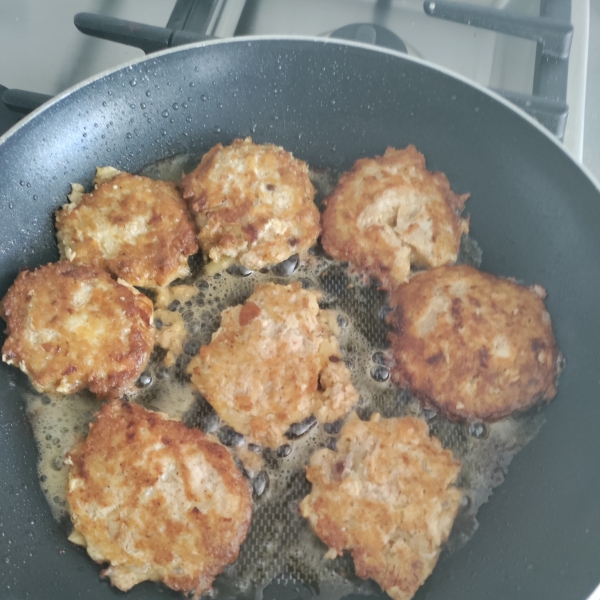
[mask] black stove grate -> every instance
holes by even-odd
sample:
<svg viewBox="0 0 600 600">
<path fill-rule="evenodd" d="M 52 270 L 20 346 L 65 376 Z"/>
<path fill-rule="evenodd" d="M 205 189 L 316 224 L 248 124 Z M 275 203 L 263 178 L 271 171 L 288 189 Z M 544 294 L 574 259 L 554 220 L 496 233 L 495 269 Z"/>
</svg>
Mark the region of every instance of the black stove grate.
<svg viewBox="0 0 600 600">
<path fill-rule="evenodd" d="M 494 90 L 532 116 L 562 140 L 564 135 L 568 113 L 566 101 L 568 65 L 573 29 L 570 19 L 571 0 L 541 0 L 539 17 L 531 17 L 507 11 L 442 0 L 425 0 L 424 11 L 430 16 L 536 41 L 537 49 L 532 95 L 525 95 L 498 89 Z M 81 13 L 75 16 L 75 24 L 80 31 L 89 35 L 139 48 L 148 53 L 201 40 L 211 39 L 227 6 L 227 0 L 177 0 L 166 27 L 162 28 L 91 13 Z M 0 92 L 5 105 L 20 114 L 26 114 L 49 99 L 51 96 L 18 90 L 6 90 L 2 88 Z M 0 131 L 6 130 L 16 119 L 0 113 Z M 246 0 L 243 13 L 252 12 L 253 0 Z M 355 27 L 356 35 L 361 35 L 365 27 Z M 385 35 L 378 35 L 376 43 L 385 39 Z M 380 27 L 376 22 L 371 28 Z M 375 4 L 381 8 L 379 1 Z"/>
<path fill-rule="evenodd" d="M 535 118 L 562 140 L 564 135 L 568 113 L 568 107 L 566 103 L 568 70 L 568 63 L 573 33 L 573 27 L 570 21 L 571 2 L 563 0 L 541 0 L 539 17 L 531 17 L 508 11 L 447 1 L 425 0 L 424 11 L 430 16 L 531 40 L 537 42 L 536 60 L 532 95 L 518 94 L 502 90 L 494 90 Z"/>
</svg>

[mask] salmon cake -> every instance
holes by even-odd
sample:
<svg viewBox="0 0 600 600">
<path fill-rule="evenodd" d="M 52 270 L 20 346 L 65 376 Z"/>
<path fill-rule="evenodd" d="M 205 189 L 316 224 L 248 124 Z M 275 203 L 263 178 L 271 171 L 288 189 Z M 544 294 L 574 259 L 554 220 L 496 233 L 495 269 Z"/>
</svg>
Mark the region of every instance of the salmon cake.
<svg viewBox="0 0 600 600">
<path fill-rule="evenodd" d="M 401 150 L 388 147 L 383 157 L 358 159 L 351 170 L 343 174 L 337 186 L 325 201 L 327 207 L 322 216 L 322 245 L 326 252 L 336 259 L 350 262 L 364 274 L 377 279 L 383 288 L 389 290 L 408 279 L 411 267 L 430 268 L 456 262 L 462 235 L 468 233 L 469 227 L 468 219 L 461 218 L 460 214 L 469 195 L 457 195 L 451 189 L 447 177 L 441 172 L 431 173 L 426 168 L 424 157 L 413 145 Z"/>
<path fill-rule="evenodd" d="M 407 387 L 427 406 L 434 408 L 455 421 L 494 421 L 543 401 L 548 401 L 555 396 L 559 361 L 559 354 L 552 331 L 551 320 L 543 301 L 546 292 L 540 286 L 524 287 L 510 280 L 502 279 L 467 266 L 451 266 L 416 274 L 409 282 L 398 287 L 392 294 L 390 303 L 394 310 L 387 318 L 393 329 L 389 334 L 395 365 L 392 370 L 392 378 L 398 385 Z"/>
<path fill-rule="evenodd" d="M 226 309 L 222 314 L 221 326 L 213 335 L 211 343 L 201 348 L 199 355 L 192 360 L 188 368 L 192 383 L 206 398 L 224 422 L 253 442 L 273 448 L 283 443 L 289 427 L 313 415 L 321 422 L 332 422 L 345 415 L 359 399 L 351 380 L 350 373 L 341 356 L 338 340 L 339 330 L 334 311 L 320 309 L 318 303 L 322 293 L 303 289 L 299 281 L 286 286 L 269 283 L 257 286 L 245 304 Z"/>
<path fill-rule="evenodd" d="M 99 169 L 92 192 L 84 194 L 82 185 L 74 185 L 69 202 L 56 212 L 57 237 L 61 258 L 77 264 L 87 264 L 101 267 L 135 286 L 147 288 L 161 287 L 189 274 L 188 257 L 198 252 L 195 225 L 180 191 L 174 183 L 121 172 L 109 167 Z"/>
<path fill-rule="evenodd" d="M 70 394 L 86 388 L 101 397 L 117 397 L 132 386 L 146 365 L 154 344 L 153 306 L 151 301 L 128 284 L 113 280 L 108 273 L 96 266 L 75 265 L 64 261 L 46 265 L 32 271 L 22 271 L 1 302 L 1 316 L 6 321 L 8 336 L 2 348 L 2 361 L 18 367 L 29 376 L 32 384 L 37 391 Z"/>
<path fill-rule="evenodd" d="M 218 442 L 209 440 L 199 429 L 189 429 L 180 422 L 171 420 L 164 414 L 149 411 L 138 405 L 116 400 L 103 406 L 85 441 L 69 451 L 66 463 L 69 467 L 68 502 L 74 530 L 69 540 L 85 547 L 91 558 L 99 563 L 110 563 L 100 574 L 123 592 L 143 581 L 161 581 L 174 590 L 193 593 L 196 598 L 210 590 L 214 579 L 226 566 L 236 560 L 251 521 L 251 497 L 248 485 L 227 449 Z"/>
<path fill-rule="evenodd" d="M 200 232 L 198 237 L 203 253 L 213 262 L 207 266 L 207 272 L 211 275 L 233 263 L 237 263 L 252 271 L 279 263 L 295 254 L 306 250 L 315 244 L 320 232 L 320 214 L 314 202 L 315 190 L 309 178 L 307 165 L 282 148 L 271 144 L 254 144 L 250 138 L 234 140 L 228 147 L 218 144 L 205 154 L 197 168 L 182 179 L 183 194 L 195 216 Z"/>
<path fill-rule="evenodd" d="M 368 422 L 362 421 L 353 412 L 342 429 L 335 451 L 325 448 L 314 453 L 306 470 L 307 479 L 312 483 L 311 493 L 300 503 L 300 510 L 318 536 L 329 548 L 325 558 L 332 559 L 348 550 L 353 558 L 357 575 L 363 579 L 372 578 L 395 600 L 409 600 L 431 573 L 438 559 L 441 546 L 448 538 L 463 495 L 454 485 L 461 466 L 435 437 L 430 437 L 426 421 L 413 417 L 382 419 L 375 413 Z"/>
</svg>

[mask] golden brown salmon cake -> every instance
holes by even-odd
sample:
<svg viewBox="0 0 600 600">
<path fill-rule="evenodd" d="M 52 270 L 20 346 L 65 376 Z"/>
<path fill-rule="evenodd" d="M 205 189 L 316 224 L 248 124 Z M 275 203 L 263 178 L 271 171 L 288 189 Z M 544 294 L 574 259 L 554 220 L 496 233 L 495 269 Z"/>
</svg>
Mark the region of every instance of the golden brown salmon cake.
<svg viewBox="0 0 600 600">
<path fill-rule="evenodd" d="M 439 172 L 431 173 L 426 169 L 424 156 L 410 144 L 406 149 L 398 150 L 388 147 L 383 157 L 358 159 L 351 170 L 343 174 L 337 186 L 325 202 L 327 207 L 322 217 L 322 244 L 327 253 L 339 260 L 350 261 L 364 273 L 379 280 L 383 288 L 388 290 L 407 280 L 411 265 L 429 268 L 456 262 L 461 235 L 468 232 L 468 220 L 459 216 L 469 195 L 458 195 L 453 192 L 445 175 Z"/>
<path fill-rule="evenodd" d="M 341 356 L 337 337 L 339 332 L 334 311 L 320 310 L 318 303 L 322 293 L 312 290 L 303 290 L 299 281 L 286 286 L 269 283 L 257 286 L 245 304 L 226 309 L 222 314 L 221 326 L 213 336 L 210 344 L 201 348 L 199 355 L 192 360 L 188 368 L 193 383 L 225 422 L 253 442 L 276 448 L 284 441 L 284 435 L 291 425 L 314 415 L 321 421 L 334 421 L 346 414 L 359 398 Z"/>
<path fill-rule="evenodd" d="M 558 352 L 552 332 L 550 317 L 544 306 L 545 291 L 539 286 L 528 288 L 466 266 L 451 266 L 417 274 L 407 283 L 398 287 L 392 294 L 390 303 L 394 310 L 387 318 L 393 329 L 389 336 L 395 361 L 392 376 L 396 383 L 407 387 L 425 404 L 436 408 L 449 417 L 461 420 L 497 420 L 517 411 L 524 410 L 541 401 L 553 398 L 556 393 L 555 380 L 558 373 Z"/>
<path fill-rule="evenodd" d="M 320 233 L 320 214 L 314 202 L 315 190 L 309 178 L 307 165 L 282 148 L 271 144 L 254 144 L 250 138 L 234 140 L 231 145 L 224 147 L 219 143 L 204 155 L 198 167 L 182 179 L 183 190 L 200 229 L 199 240 L 202 251 L 216 264 L 208 266 L 208 273 L 214 273 L 234 262 L 252 270 L 279 263 L 296 253 L 306 250 L 314 245 Z"/>
<path fill-rule="evenodd" d="M 69 394 L 85 388 L 100 396 L 120 396 L 138 377 L 147 363 L 154 344 L 153 309 L 151 301 L 126 283 L 115 281 L 99 267 L 74 265 L 65 261 L 42 266 L 34 271 L 22 271 L 2 301 L 1 316 L 7 322 L 8 336 L 2 348 L 3 362 L 17 366 L 29 376 L 34 387 L 40 392 L 54 392 Z"/>
<path fill-rule="evenodd" d="M 341 430 L 336 451 L 322 449 L 314 453 L 307 468 L 307 478 L 312 484 L 311 493 L 300 503 L 300 510 L 320 539 L 330 547 L 325 558 L 334 558 L 346 551 L 351 551 L 358 577 L 374 579 L 394 600 L 409 600 L 431 573 L 439 557 L 440 547 L 449 536 L 463 494 L 454 486 L 461 466 L 435 437 L 430 437 L 427 423 L 415 417 L 381 419 L 377 413 L 367 422 L 361 421 L 354 412 Z"/>
<path fill-rule="evenodd" d="M 159 181 L 110 169 L 110 173 L 106 176 L 107 167 L 99 170 L 93 192 L 84 195 L 82 186 L 73 186 L 75 191 L 69 197 L 71 201 L 56 212 L 57 236 L 61 258 L 77 264 L 89 264 L 99 266 L 135 286 L 150 288 L 167 285 L 175 279 L 189 275 L 188 257 L 198 251 L 195 226 L 185 202 L 175 184 L 167 181 Z"/>
<path fill-rule="evenodd" d="M 251 498 L 248 486 L 225 446 L 210 440 L 198 429 L 189 429 L 180 422 L 171 420 L 164 414 L 149 411 L 138 405 L 114 400 L 103 407 L 86 440 L 70 451 L 67 460 L 69 467 L 68 500 L 74 530 L 69 539 L 73 542 L 85 546 L 90 557 L 98 563 L 111 563 L 100 575 L 110 578 L 112 584 L 124 591 L 145 580 L 161 581 L 174 590 L 193 592 L 196 598 L 210 589 L 214 579 L 224 567 L 236 560 L 251 519 Z"/>
</svg>

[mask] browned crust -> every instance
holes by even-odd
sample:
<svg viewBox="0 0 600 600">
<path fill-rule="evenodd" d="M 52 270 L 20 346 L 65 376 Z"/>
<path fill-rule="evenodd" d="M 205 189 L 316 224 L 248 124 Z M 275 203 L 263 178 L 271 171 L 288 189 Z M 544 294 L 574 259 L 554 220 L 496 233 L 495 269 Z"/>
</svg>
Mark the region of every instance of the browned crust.
<svg viewBox="0 0 600 600">
<path fill-rule="evenodd" d="M 102 397 L 116 397 L 133 384 L 147 363 L 154 344 L 154 332 L 152 322 L 153 307 L 150 299 L 131 288 L 115 281 L 99 267 L 74 265 L 68 262 L 59 262 L 46 265 L 32 271 L 22 271 L 2 301 L 2 316 L 7 323 L 8 336 L 2 349 L 3 360 L 19 367 L 27 373 L 37 391 L 57 391 L 63 393 L 72 393 L 85 388 Z M 86 288 L 89 294 L 83 305 L 76 299 Z M 92 357 L 91 364 L 85 364 Z"/>
<path fill-rule="evenodd" d="M 86 440 L 69 452 L 70 470 L 70 485 L 68 498 L 75 527 L 89 545 L 103 550 L 105 560 L 113 564 L 101 574 L 114 577 L 113 570 L 123 566 L 145 569 L 139 554 L 150 557 L 148 567 L 171 589 L 194 593 L 196 597 L 210 590 L 213 581 L 226 565 L 236 561 L 251 520 L 251 497 L 247 482 L 237 468 L 228 450 L 220 444 L 209 440 L 199 429 L 187 429 L 181 422 L 167 419 L 165 414 L 150 412 L 137 404 L 114 401 L 103 406 Z M 152 493 L 163 460 L 174 461 L 185 486 L 184 498 L 171 499 L 158 495 L 153 507 L 140 505 L 145 493 Z M 123 494 L 118 509 L 120 515 L 134 514 L 137 520 L 124 524 L 118 516 L 115 534 L 101 519 L 93 519 L 94 510 L 114 505 L 114 492 Z M 195 456 L 200 454 L 218 474 L 218 490 L 205 483 L 200 494 L 193 470 L 196 466 Z M 216 495 L 232 503 L 233 512 L 225 516 L 197 508 L 212 504 Z M 125 539 L 135 539 L 135 556 L 129 553 L 124 543 Z M 178 505 L 180 501 L 190 508 L 184 521 Z M 122 479 L 124 489 L 114 491 Z M 74 480 L 81 480 L 82 485 L 72 485 Z M 140 464 L 142 454 L 145 460 Z"/>
<path fill-rule="evenodd" d="M 198 167 L 182 179 L 183 194 L 196 217 L 200 232 L 198 238 L 202 249 L 214 262 L 228 257 L 251 269 L 255 269 L 280 262 L 294 254 L 308 249 L 315 243 L 320 233 L 320 215 L 314 201 L 315 190 L 310 180 L 307 165 L 282 148 L 271 144 L 254 144 L 250 138 L 234 140 L 228 147 L 218 143 L 204 155 Z"/>
<path fill-rule="evenodd" d="M 347 414 L 358 399 L 349 371 L 342 359 L 337 336 L 339 332 L 333 311 L 319 309 L 320 292 L 303 289 L 301 283 L 297 281 L 286 286 L 270 283 L 257 285 L 246 303 L 223 310 L 221 325 L 209 345 L 203 346 L 188 367 L 192 383 L 206 398 L 223 420 L 250 441 L 274 448 L 285 442 L 285 434 L 291 425 L 314 414 L 322 422 L 331 422 Z"/>
<path fill-rule="evenodd" d="M 82 200 L 75 206 L 69 204 L 56 212 L 57 235 L 63 258 L 70 258 L 74 264 L 89 264 L 99 266 L 133 285 L 143 287 L 166 286 L 176 278 L 187 275 L 187 257 L 199 251 L 195 225 L 179 190 L 173 182 L 153 180 L 142 176 L 121 173 L 109 181 L 99 184 L 95 190 L 83 196 Z M 117 240 L 113 251 L 109 255 L 98 240 L 110 230 Z M 145 231 L 130 237 L 125 234 L 134 222 L 144 222 Z"/>
<path fill-rule="evenodd" d="M 312 484 L 312 491 L 300 504 L 301 512 L 321 540 L 329 546 L 328 558 L 350 551 L 359 577 L 374 579 L 394 600 L 409 600 L 432 571 L 438 559 L 441 544 L 447 539 L 460 504 L 461 492 L 454 486 L 460 467 L 451 452 L 443 449 L 438 439 L 429 436 L 428 424 L 414 417 L 379 419 L 377 414 L 370 422 L 361 422 L 354 412 L 341 430 L 336 452 L 324 448 L 313 454 L 307 470 L 307 478 Z"/>
<path fill-rule="evenodd" d="M 391 376 L 397 384 L 408 387 L 423 403 L 456 420 L 471 421 L 477 420 L 494 421 L 553 398 L 556 394 L 559 354 L 552 331 L 551 322 L 542 299 L 544 292 L 539 286 L 525 288 L 512 281 L 481 272 L 469 266 L 442 267 L 414 276 L 408 283 L 398 287 L 391 295 L 391 305 L 395 310 L 387 317 L 394 330 L 388 334 L 395 360 Z M 430 318 L 427 332 L 422 330 L 428 313 Z"/>
<path fill-rule="evenodd" d="M 358 159 L 350 170 L 343 174 L 337 186 L 325 201 L 326 209 L 322 215 L 322 245 L 326 252 L 338 260 L 350 261 L 366 274 L 378 280 L 383 288 L 389 290 L 407 279 L 411 263 L 423 267 L 433 267 L 455 262 L 458 251 L 461 235 L 468 232 L 468 218 L 464 219 L 459 216 L 470 194 L 458 195 L 452 191 L 446 175 L 440 172 L 431 173 L 426 169 L 425 158 L 412 144 L 401 150 L 388 147 L 384 156 Z M 358 223 L 366 208 L 372 207 L 386 194 L 394 192 L 400 195 L 408 189 L 422 200 L 422 207 L 430 202 L 430 208 L 426 209 L 431 223 L 431 245 L 437 256 L 432 262 L 419 254 L 411 244 L 411 236 L 415 234 L 417 227 L 414 223 L 398 235 L 398 246 L 405 244 L 402 248 L 392 248 L 389 242 L 389 233 L 380 223 L 361 229 Z M 399 265 L 400 260 L 405 268 Z"/>
</svg>

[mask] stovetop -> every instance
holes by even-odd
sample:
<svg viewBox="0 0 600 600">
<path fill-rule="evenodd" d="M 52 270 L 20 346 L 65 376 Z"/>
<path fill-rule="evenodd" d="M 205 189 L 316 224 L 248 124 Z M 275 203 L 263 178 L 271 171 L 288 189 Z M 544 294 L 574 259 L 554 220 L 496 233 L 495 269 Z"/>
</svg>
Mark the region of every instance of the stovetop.
<svg viewBox="0 0 600 600">
<path fill-rule="evenodd" d="M 588 98 L 586 111 L 586 92 L 600 96 L 600 89 L 592 79 L 586 91 L 587 76 L 597 55 L 588 54 L 589 0 L 470 0 L 469 4 L 431 0 L 424 3 L 420 0 L 55 0 L 48 4 L 35 0 L 0 0 L 0 85 L 53 95 L 88 77 L 144 54 L 139 49 L 82 34 L 73 24 L 74 15 L 83 11 L 93 14 L 79 17 L 78 26 L 84 31 L 110 39 L 123 39 L 115 18 L 138 22 L 149 26 L 144 47 L 147 51 L 186 41 L 186 37 L 206 35 L 226 38 L 236 35 L 289 34 L 343 37 L 398 47 L 398 42 L 412 55 L 423 58 L 497 91 L 527 111 L 558 136 L 577 159 L 582 160 L 600 179 L 600 128 L 595 109 L 599 97 Z M 600 10 L 592 6 L 592 24 L 600 24 Z M 4 111 L 5 127 L 18 119 L 11 113 Z"/>
</svg>

